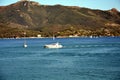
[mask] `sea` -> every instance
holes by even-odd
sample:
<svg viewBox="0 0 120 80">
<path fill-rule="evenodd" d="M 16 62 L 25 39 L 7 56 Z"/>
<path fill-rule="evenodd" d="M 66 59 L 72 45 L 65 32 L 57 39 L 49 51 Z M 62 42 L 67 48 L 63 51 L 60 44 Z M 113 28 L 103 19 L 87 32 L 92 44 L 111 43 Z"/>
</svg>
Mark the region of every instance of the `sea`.
<svg viewBox="0 0 120 80">
<path fill-rule="evenodd" d="M 51 38 L 37 38 L 17 39 L 0 39 L 0 80 L 120 80 L 120 37 L 99 37 L 95 38 L 83 37 L 79 37 L 77 38 L 57 38 L 54 40 Z M 44 48 L 45 43 L 46 44 L 55 43 L 53 42 L 58 42 L 62 44 L 64 48 L 56 49 L 50 49 Z M 24 40 L 26 40 L 28 47 L 26 48 L 23 47 Z"/>
</svg>

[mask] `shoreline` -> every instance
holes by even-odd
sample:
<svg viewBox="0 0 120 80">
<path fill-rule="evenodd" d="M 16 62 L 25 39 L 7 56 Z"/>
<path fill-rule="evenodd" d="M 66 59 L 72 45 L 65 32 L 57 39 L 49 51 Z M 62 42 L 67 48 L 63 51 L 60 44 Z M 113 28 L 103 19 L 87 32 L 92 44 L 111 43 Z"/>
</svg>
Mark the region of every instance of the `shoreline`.
<svg viewBox="0 0 120 80">
<path fill-rule="evenodd" d="M 105 38 L 110 37 L 120 37 L 120 36 L 77 36 L 77 37 L 75 36 L 71 37 L 67 36 L 61 37 L 62 36 L 58 37 L 55 38 L 100 38 L 107 37 Z M 26 39 L 24 38 L 29 39 L 37 39 L 50 38 L 54 38 L 52 37 L 21 37 L 17 38 L 0 38 L 1 39 Z"/>
</svg>

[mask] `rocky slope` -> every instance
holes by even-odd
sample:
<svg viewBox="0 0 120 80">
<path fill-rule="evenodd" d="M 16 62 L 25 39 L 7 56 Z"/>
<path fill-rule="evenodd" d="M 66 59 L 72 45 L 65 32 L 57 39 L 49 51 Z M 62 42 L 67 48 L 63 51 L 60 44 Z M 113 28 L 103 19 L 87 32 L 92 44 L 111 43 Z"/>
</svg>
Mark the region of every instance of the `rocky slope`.
<svg viewBox="0 0 120 80">
<path fill-rule="evenodd" d="M 55 36 L 67 36 L 71 35 L 86 36 L 120 36 L 120 12 L 116 9 L 114 8 L 110 10 L 105 11 L 101 10 L 94 10 L 86 8 L 83 8 L 75 6 L 68 6 L 56 5 L 52 6 L 48 5 L 42 5 L 36 2 L 30 1 L 19 1 L 19 2 L 6 6 L 0 6 L 0 37 L 14 37 L 10 35 L 12 34 L 16 34 L 13 36 L 21 37 L 23 32 L 27 30 L 27 31 L 29 35 L 27 36 L 34 36 L 38 34 L 40 34 L 43 36 L 53 36 L 51 35 L 55 34 Z M 6 35 L 3 34 L 5 33 Z"/>
</svg>

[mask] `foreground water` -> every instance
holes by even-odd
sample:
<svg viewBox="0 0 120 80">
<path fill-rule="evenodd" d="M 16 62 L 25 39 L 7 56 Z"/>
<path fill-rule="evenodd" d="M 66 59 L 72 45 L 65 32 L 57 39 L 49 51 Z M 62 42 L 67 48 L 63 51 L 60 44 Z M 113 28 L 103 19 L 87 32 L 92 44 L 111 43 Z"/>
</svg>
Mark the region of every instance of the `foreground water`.
<svg viewBox="0 0 120 80">
<path fill-rule="evenodd" d="M 59 38 L 54 40 L 54 41 L 50 38 L 34 39 L 27 39 L 28 47 L 23 49 L 23 45 L 24 39 L 0 39 L 0 80 L 120 80 L 120 37 L 104 37 L 100 38 Z M 54 42 L 56 42 L 56 41 L 61 42 L 64 47 L 60 49 L 47 49 L 43 48 L 43 45 Z"/>
</svg>

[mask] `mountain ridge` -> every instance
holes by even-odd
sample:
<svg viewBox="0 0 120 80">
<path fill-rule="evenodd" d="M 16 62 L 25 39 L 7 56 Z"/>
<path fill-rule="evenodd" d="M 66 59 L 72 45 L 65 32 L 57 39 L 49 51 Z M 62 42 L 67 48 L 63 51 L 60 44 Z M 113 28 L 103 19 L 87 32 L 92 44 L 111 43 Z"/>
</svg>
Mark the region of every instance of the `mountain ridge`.
<svg viewBox="0 0 120 80">
<path fill-rule="evenodd" d="M 42 36 L 46 36 L 47 37 L 52 36 L 53 33 L 57 35 L 55 36 L 67 36 L 71 35 L 86 36 L 92 36 L 90 35 L 97 36 L 120 36 L 120 31 L 117 31 L 120 30 L 120 13 L 117 9 L 113 8 L 114 9 L 104 11 L 102 10 L 95 10 L 87 8 L 83 8 L 74 6 L 63 6 L 58 4 L 53 6 L 49 5 L 42 5 L 37 2 L 29 1 L 19 1 L 19 2 L 6 6 L 0 6 L 0 19 L 1 17 L 0 23 L 1 25 L 5 25 L 10 27 L 11 28 L 15 27 L 19 29 L 31 30 L 35 31 L 39 31 Z M 116 30 L 117 27 L 118 30 Z"/>
</svg>

